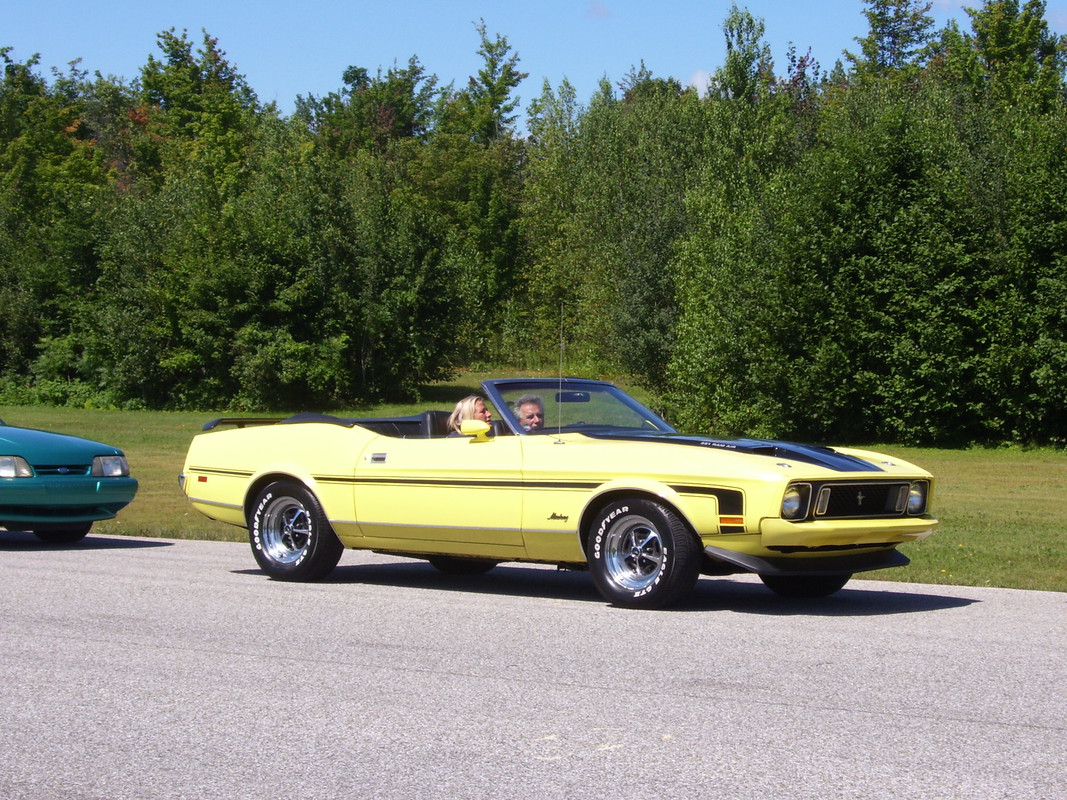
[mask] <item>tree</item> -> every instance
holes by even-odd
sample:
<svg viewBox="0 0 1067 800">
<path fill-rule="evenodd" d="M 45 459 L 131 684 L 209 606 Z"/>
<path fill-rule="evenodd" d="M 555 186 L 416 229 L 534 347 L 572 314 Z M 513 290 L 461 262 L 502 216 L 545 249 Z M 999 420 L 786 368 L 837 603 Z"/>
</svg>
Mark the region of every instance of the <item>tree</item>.
<svg viewBox="0 0 1067 800">
<path fill-rule="evenodd" d="M 77 320 L 97 277 L 97 245 L 100 228 L 110 206 L 103 161 L 83 117 L 85 109 L 78 92 L 85 75 L 73 64 L 68 74 L 58 74 L 54 89 L 35 73 L 36 56 L 24 64 L 13 63 L 3 48 L 4 77 L 0 89 L 0 320 L 0 353 L 5 373 L 24 375 L 34 369 L 40 352 L 53 347 L 65 357 L 47 357 L 39 365 L 47 379 L 67 380 L 75 376 L 71 361 L 77 357 L 70 338 L 72 323 Z"/>
<path fill-rule="evenodd" d="M 869 24 L 869 34 L 865 37 L 855 39 L 861 46 L 861 54 L 857 56 L 846 52 L 848 59 L 853 62 L 860 73 L 883 76 L 892 72 L 899 72 L 910 66 L 918 65 L 931 36 L 933 20 L 928 14 L 933 2 L 921 2 L 917 0 L 864 0 L 868 8 L 864 12 Z"/>
<path fill-rule="evenodd" d="M 550 357 L 546 346 L 534 351 L 522 341 L 543 343 L 557 338 L 561 314 L 565 308 L 570 312 L 566 334 L 573 341 L 585 332 L 577 329 L 575 312 L 579 307 L 581 282 L 575 278 L 583 274 L 586 254 L 577 249 L 578 232 L 582 224 L 578 215 L 577 150 L 581 112 L 573 85 L 564 79 L 555 91 L 546 79 L 540 96 L 530 103 L 527 112 L 530 135 L 523 193 L 522 221 L 523 247 L 531 267 L 518 283 L 522 301 L 509 304 L 511 315 L 504 326 L 504 337 L 516 366 L 531 367 Z"/>
<path fill-rule="evenodd" d="M 412 201 L 447 225 L 447 246 L 444 254 L 458 291 L 458 315 L 462 320 L 456 351 L 462 357 L 477 360 L 493 356 L 500 351 L 499 333 L 522 263 L 519 217 L 525 145 L 511 135 L 517 101 L 510 93 L 527 75 L 518 71 L 518 55 L 511 54 L 507 39 L 499 36 L 490 41 L 483 23 L 477 26 L 483 67 L 462 91 L 445 90 L 439 98 L 434 127 L 425 146 L 412 152 L 409 173 Z"/>
<path fill-rule="evenodd" d="M 726 59 L 724 64 L 717 72 L 713 85 L 723 97 L 735 99 L 755 100 L 773 81 L 773 64 L 769 46 L 763 39 L 766 27 L 761 19 L 753 17 L 749 12 L 740 10 L 733 4 L 723 26 L 726 48 Z"/>
<path fill-rule="evenodd" d="M 201 47 L 194 56 L 186 31 L 178 35 L 171 29 L 158 34 L 158 44 L 165 57 L 163 62 L 150 55 L 141 75 L 142 106 L 140 112 L 146 142 L 142 148 L 144 162 L 157 162 L 163 171 L 195 165 L 209 176 L 222 202 L 240 179 L 240 164 L 249 136 L 253 117 L 259 110 L 257 98 L 245 80 L 227 60 L 216 39 L 204 31 Z"/>
<path fill-rule="evenodd" d="M 471 77 L 466 88 L 447 95 L 441 100 L 440 123 L 442 132 L 466 134 L 483 143 L 488 143 L 512 133 L 516 116 L 514 112 L 520 100 L 512 95 L 513 91 L 529 74 L 518 70 L 519 58 L 517 53 L 512 53 L 507 38 L 498 35 L 492 41 L 488 38 L 484 21 L 475 26 L 481 40 L 477 53 L 483 58 L 483 65 L 476 76 Z"/>
<path fill-rule="evenodd" d="M 1021 9 L 1017 0 L 987 0 L 981 9 L 965 9 L 972 20 L 974 49 L 988 79 L 990 94 L 995 101 L 1007 103 L 1034 101 L 1038 111 L 1046 111 L 1064 101 L 1064 74 L 1067 67 L 1067 36 L 1051 34 L 1044 18 L 1045 0 L 1028 0 Z"/>
<path fill-rule="evenodd" d="M 225 57 L 216 40 L 204 32 L 202 47 L 195 56 L 187 36 L 169 30 L 157 38 L 165 59 L 150 57 L 142 73 L 136 105 L 130 109 L 131 130 L 122 131 L 131 161 L 117 181 L 120 199 L 100 243 L 101 271 L 93 318 L 112 321 L 117 326 L 135 321 L 139 336 L 133 340 L 117 339 L 89 324 L 80 334 L 87 351 L 82 369 L 103 378 L 113 402 L 148 407 L 205 407 L 235 393 L 226 373 L 230 363 L 227 348 L 243 304 L 242 283 L 246 275 L 234 258 L 233 227 L 236 207 L 248 180 L 248 153 L 255 141 L 260 110 L 254 94 Z"/>
<path fill-rule="evenodd" d="M 393 66 L 383 75 L 380 69 L 374 78 L 365 68 L 351 66 L 344 72 L 343 81 L 346 88 L 338 93 L 332 93 L 321 99 L 298 97 L 294 116 L 309 126 L 330 148 L 339 153 L 350 154 L 363 147 L 372 147 L 383 153 L 392 144 L 408 140 L 425 141 L 434 124 L 435 105 L 439 93 L 436 76 L 427 74 L 414 55 L 403 70 Z"/>
</svg>

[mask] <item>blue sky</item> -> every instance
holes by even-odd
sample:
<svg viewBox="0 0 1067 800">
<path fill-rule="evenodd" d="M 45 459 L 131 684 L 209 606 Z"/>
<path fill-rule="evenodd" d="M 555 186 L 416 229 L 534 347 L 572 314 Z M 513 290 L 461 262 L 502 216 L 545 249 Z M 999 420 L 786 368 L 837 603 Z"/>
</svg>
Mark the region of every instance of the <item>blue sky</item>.
<svg viewBox="0 0 1067 800">
<path fill-rule="evenodd" d="M 467 0 L 390 0 L 386 2 L 324 0 L 302 4 L 289 0 L 115 0 L 99 4 L 76 0 L 8 0 L 0 20 L 0 46 L 13 48 L 8 57 L 20 62 L 39 52 L 42 73 L 80 57 L 84 69 L 131 80 L 136 77 L 150 54 L 160 56 L 155 34 L 168 29 L 187 30 L 198 46 L 205 28 L 263 102 L 275 101 L 283 113 L 291 112 L 296 95 L 323 95 L 341 88 L 343 71 L 350 65 L 365 67 L 373 73 L 416 56 L 427 72 L 460 86 L 481 66 L 474 23 L 483 19 L 490 36 L 505 35 L 529 77 L 518 90 L 522 109 L 539 94 L 546 78 L 555 89 L 565 77 L 577 90 L 579 102 L 587 102 L 604 76 L 615 85 L 643 61 L 653 75 L 693 83 L 723 64 L 725 50 L 722 25 L 731 7 L 730 0 L 545 0 L 522 2 Z M 790 42 L 801 52 L 809 50 L 827 71 L 846 49 L 857 51 L 855 39 L 868 33 L 863 0 L 809 0 L 805 3 L 753 0 L 737 4 L 764 21 L 778 74 L 785 73 Z M 970 30 L 961 0 L 935 0 L 931 14 L 939 28 L 952 17 Z M 1067 0 L 1046 0 L 1047 18 L 1054 33 L 1067 33 Z"/>
</svg>

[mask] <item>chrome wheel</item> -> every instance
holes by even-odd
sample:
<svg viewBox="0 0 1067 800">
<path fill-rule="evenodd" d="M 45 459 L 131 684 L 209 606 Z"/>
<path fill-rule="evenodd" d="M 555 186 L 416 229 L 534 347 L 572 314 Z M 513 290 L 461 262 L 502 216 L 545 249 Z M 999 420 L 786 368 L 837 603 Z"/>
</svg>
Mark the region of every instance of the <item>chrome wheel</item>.
<svg viewBox="0 0 1067 800">
<path fill-rule="evenodd" d="M 263 511 L 261 531 L 261 543 L 268 556 L 279 564 L 291 564 L 297 562 L 307 550 L 312 534 L 310 518 L 307 509 L 294 498 L 282 496 L 272 501 Z"/>
<path fill-rule="evenodd" d="M 586 536 L 586 552 L 591 575 L 597 588 L 606 599 L 617 605 L 635 608 L 661 608 L 677 602 L 693 588 L 699 574 L 701 551 L 700 542 L 682 518 L 672 509 L 650 498 L 638 497 L 622 497 L 603 506 L 590 521 Z"/>
<path fill-rule="evenodd" d="M 656 581 L 664 565 L 664 544 L 660 533 L 651 521 L 640 515 L 629 515 L 617 519 L 608 530 L 603 542 L 603 553 L 605 566 L 612 581 L 626 590 L 635 592 L 646 588 Z"/>
<path fill-rule="evenodd" d="M 257 564 L 274 579 L 302 581 L 321 579 L 337 565 L 344 548 L 332 529 L 318 499 L 304 486 L 291 481 L 279 481 L 266 487 L 258 496 L 250 512 L 248 520 L 250 544 Z"/>
</svg>

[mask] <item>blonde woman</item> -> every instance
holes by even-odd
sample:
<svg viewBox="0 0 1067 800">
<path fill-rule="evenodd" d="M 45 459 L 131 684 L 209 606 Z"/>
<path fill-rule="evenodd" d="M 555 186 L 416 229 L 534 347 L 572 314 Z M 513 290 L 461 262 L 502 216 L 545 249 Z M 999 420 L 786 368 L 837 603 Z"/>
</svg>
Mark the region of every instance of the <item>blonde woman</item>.
<svg viewBox="0 0 1067 800">
<path fill-rule="evenodd" d="M 492 419 L 492 415 L 483 398 L 477 395 L 470 395 L 459 401 L 449 419 L 449 428 L 451 432 L 458 435 L 462 421 L 470 419 L 475 419 L 490 423 Z"/>
</svg>

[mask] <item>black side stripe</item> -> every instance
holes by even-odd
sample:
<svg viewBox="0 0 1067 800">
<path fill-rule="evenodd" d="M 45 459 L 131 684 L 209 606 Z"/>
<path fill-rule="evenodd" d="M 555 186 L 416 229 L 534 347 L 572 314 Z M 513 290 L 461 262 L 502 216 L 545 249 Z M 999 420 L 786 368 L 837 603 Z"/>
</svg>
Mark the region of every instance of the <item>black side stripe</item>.
<svg viewBox="0 0 1067 800">
<path fill-rule="evenodd" d="M 429 487 L 536 489 L 593 490 L 600 486 L 603 482 L 529 481 L 520 480 L 446 479 L 384 477 L 373 478 L 359 477 L 351 478 L 328 476 L 314 476 L 319 481 L 338 483 L 350 483 L 356 485 L 375 485 Z"/>
<path fill-rule="evenodd" d="M 740 516 L 744 514 L 744 496 L 741 491 L 721 488 L 711 487 L 680 485 L 674 485 L 670 488 L 682 495 L 711 495 L 717 498 L 719 505 L 719 513 L 723 515 Z"/>
<path fill-rule="evenodd" d="M 550 481 L 441 479 L 374 477 L 375 478 L 331 475 L 313 475 L 317 482 L 329 484 L 368 485 L 455 488 L 498 488 L 532 490 L 570 490 L 593 491 L 605 483 L 592 481 Z M 700 496 L 714 496 L 718 499 L 720 515 L 744 515 L 744 496 L 742 491 L 716 487 L 689 485 L 670 485 L 671 489 L 681 495 Z M 253 472 L 202 467 L 191 467 L 190 472 L 232 477 L 251 477 Z"/>
<path fill-rule="evenodd" d="M 555 490 L 574 490 L 593 491 L 605 482 L 561 481 L 524 481 L 520 480 L 508 481 L 442 479 L 409 479 L 380 477 L 382 478 L 320 478 L 334 482 L 350 482 L 354 484 L 373 485 L 484 488 L 514 488 L 530 490 L 544 489 Z M 670 485 L 671 489 L 682 495 L 713 496 L 718 500 L 720 513 L 724 515 L 744 515 L 744 496 L 742 491 L 717 487 L 686 485 Z"/>
</svg>

